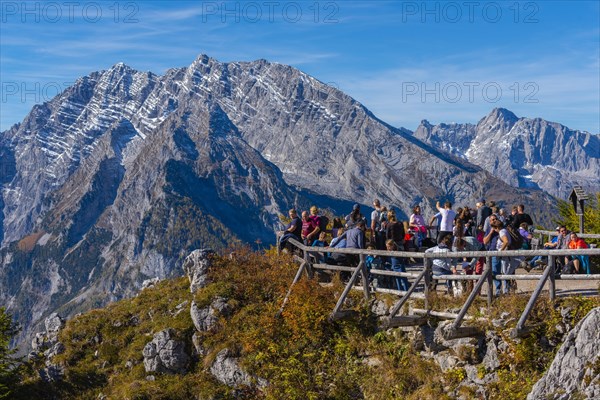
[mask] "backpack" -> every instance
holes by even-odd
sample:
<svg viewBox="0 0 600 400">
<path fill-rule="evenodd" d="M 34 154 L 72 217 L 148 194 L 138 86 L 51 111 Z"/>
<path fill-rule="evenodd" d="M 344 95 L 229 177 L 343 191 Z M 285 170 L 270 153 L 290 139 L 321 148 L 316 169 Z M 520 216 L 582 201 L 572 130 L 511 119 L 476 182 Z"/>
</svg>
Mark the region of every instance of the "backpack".
<svg viewBox="0 0 600 400">
<path fill-rule="evenodd" d="M 517 231 L 511 226 L 507 226 L 507 230 L 510 236 L 511 241 L 510 242 L 508 249 L 511 250 L 519 250 L 523 248 L 523 246 L 524 242 L 523 237 L 517 229 Z"/>
<path fill-rule="evenodd" d="M 320 224 L 319 222 L 319 225 L 320 231 L 323 232 L 327 231 L 327 227 L 329 223 L 329 219 L 327 216 L 323 215 L 319 217 Z"/>
</svg>

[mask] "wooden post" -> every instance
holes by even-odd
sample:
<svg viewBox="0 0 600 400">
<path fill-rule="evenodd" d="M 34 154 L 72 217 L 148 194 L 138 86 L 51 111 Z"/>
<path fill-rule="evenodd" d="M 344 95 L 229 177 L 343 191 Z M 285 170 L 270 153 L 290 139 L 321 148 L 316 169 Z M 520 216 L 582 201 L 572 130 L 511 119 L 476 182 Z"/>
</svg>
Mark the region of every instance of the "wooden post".
<svg viewBox="0 0 600 400">
<path fill-rule="evenodd" d="M 432 260 L 429 258 L 425 257 L 424 260 L 424 276 L 425 286 L 424 291 L 425 295 L 425 299 L 424 301 L 426 310 L 427 309 L 429 309 L 429 301 L 430 291 L 432 283 L 431 268 L 432 264 Z"/>
<path fill-rule="evenodd" d="M 526 306 L 516 326 L 511 333 L 511 337 L 520 337 L 525 331 L 525 323 L 537 300 L 542 291 L 546 281 L 550 274 L 550 264 L 544 272 L 542 277 L 539 281 Z"/>
<path fill-rule="evenodd" d="M 278 310 L 277 316 L 281 315 L 286 304 L 287 303 L 292 291 L 292 287 L 297 283 L 301 276 L 306 265 L 305 261 L 304 263 L 303 261 L 298 269 L 293 281 L 289 288 L 287 293 L 284 299 L 279 311 Z"/>
<path fill-rule="evenodd" d="M 336 304 L 332 313 L 331 318 L 334 319 L 336 315 L 340 310 L 344 302 L 359 274 L 363 266 L 362 260 L 356 268 L 355 268 L 353 273 L 350 279 L 341 295 Z"/>
<path fill-rule="evenodd" d="M 475 286 L 469 295 L 465 303 L 461 309 L 452 326 L 452 330 L 458 330 L 462 322 L 462 321 L 471 305 L 475 299 L 481 289 L 483 285 L 487 280 L 487 276 L 492 271 L 489 269 L 485 269 L 483 274 L 477 282 Z"/>
<path fill-rule="evenodd" d="M 365 299 L 367 301 L 368 301 L 370 297 L 369 288 L 368 276 L 368 272 L 366 264 L 366 258 L 365 254 L 361 253 L 360 256 L 360 261 L 359 265 L 362 265 L 361 271 L 363 288 Z"/>
<path fill-rule="evenodd" d="M 426 274 L 426 269 L 424 268 L 423 270 L 415 280 L 409 289 L 401 299 L 394 307 L 390 312 L 389 319 L 393 318 L 410 297 L 419 283 L 423 278 Z"/>
<path fill-rule="evenodd" d="M 306 265 L 306 269 L 307 277 L 310 279 L 312 279 L 314 275 L 314 271 L 312 267 L 312 265 L 310 261 L 310 254 L 308 250 L 306 248 L 304 251 L 304 261 Z"/>
<path fill-rule="evenodd" d="M 548 259 L 548 264 L 547 268 L 551 269 L 550 270 L 549 275 L 549 292 L 550 290 L 549 296 L 551 301 L 554 302 L 556 298 L 556 292 L 555 271 L 556 260 L 555 256 L 549 256 Z"/>
<path fill-rule="evenodd" d="M 488 308 L 491 308 L 493 300 L 493 290 L 492 261 L 492 257 L 488 256 L 486 258 L 485 269 L 487 272 L 487 298 Z"/>
</svg>

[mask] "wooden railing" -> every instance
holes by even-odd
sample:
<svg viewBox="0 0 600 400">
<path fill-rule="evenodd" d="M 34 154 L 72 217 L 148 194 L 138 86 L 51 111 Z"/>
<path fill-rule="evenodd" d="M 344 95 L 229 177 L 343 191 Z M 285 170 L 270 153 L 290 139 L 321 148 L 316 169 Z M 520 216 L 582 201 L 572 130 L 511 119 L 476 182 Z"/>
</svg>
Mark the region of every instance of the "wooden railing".
<svg viewBox="0 0 600 400">
<path fill-rule="evenodd" d="M 396 316 L 411 297 L 424 299 L 425 309 L 421 313 L 427 315 L 436 315 L 453 318 L 454 322 L 444 334 L 448 338 L 453 338 L 467 336 L 473 334 L 473 329 L 461 326 L 471 306 L 483 287 L 487 285 L 487 303 L 490 308 L 493 301 L 493 280 L 537 280 L 538 282 L 513 332 L 514 337 L 527 333 L 525 323 L 547 281 L 549 285 L 550 300 L 554 301 L 556 297 L 556 284 L 555 267 L 557 257 L 572 256 L 600 256 L 600 249 L 559 250 L 561 249 L 542 250 L 471 251 L 436 253 L 389 251 L 343 248 L 316 247 L 306 246 L 293 239 L 287 241 L 302 253 L 304 257 L 294 256 L 300 265 L 281 307 L 280 313 L 284 308 L 292 291 L 293 286 L 300 278 L 304 272 L 311 279 L 315 270 L 342 271 L 350 272 L 351 276 L 339 298 L 330 316 L 332 320 L 341 318 L 348 314 L 341 308 L 352 288 L 363 290 L 365 300 L 369 300 L 372 291 L 384 291 L 399 294 L 401 298 L 391 311 L 389 316 L 382 321 L 386 327 L 422 324 L 425 318 L 421 316 Z M 429 294 L 436 289 L 432 282 L 441 280 L 476 280 L 474 287 L 457 314 L 437 312 L 431 309 L 429 302 Z M 520 257 L 541 256 L 548 257 L 548 266 L 542 274 L 512 275 L 492 274 L 491 265 L 492 257 Z M 432 275 L 433 259 L 446 259 L 479 258 L 484 257 L 486 261 L 482 275 Z M 400 272 L 376 269 L 367 270 L 365 259 L 367 255 L 386 257 L 397 257 L 421 259 L 422 268 L 418 273 L 410 272 Z M 369 287 L 369 274 L 375 275 L 411 278 L 412 282 L 407 291 L 393 290 L 385 290 Z M 321 264 L 315 261 L 320 259 L 322 253 L 337 253 L 358 256 L 359 263 L 355 266 Z M 584 280 L 595 281 L 600 280 L 600 274 L 591 274 L 587 275 L 564 275 L 559 278 L 565 280 Z M 423 282 L 424 293 L 416 293 L 417 287 Z M 362 286 L 354 286 L 360 276 Z"/>
</svg>

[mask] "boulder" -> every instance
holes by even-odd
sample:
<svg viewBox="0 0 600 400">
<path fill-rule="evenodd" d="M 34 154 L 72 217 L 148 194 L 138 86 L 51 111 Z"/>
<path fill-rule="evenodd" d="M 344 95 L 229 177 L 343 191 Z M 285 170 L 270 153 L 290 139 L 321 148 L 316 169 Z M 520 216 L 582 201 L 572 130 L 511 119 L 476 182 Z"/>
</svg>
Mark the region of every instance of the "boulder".
<svg viewBox="0 0 600 400">
<path fill-rule="evenodd" d="M 231 356 L 229 349 L 223 349 L 218 354 L 210 368 L 210 372 L 217 380 L 230 387 L 237 388 L 243 386 L 250 386 L 252 382 L 251 380 L 251 376 L 241 369 L 237 358 Z"/>
<path fill-rule="evenodd" d="M 143 361 L 146 372 L 171 373 L 184 373 L 190 357 L 186 353 L 184 343 L 175 339 L 175 329 L 168 328 L 155 334 L 152 341 L 146 344 L 143 350 L 144 361 Z"/>
<path fill-rule="evenodd" d="M 47 363 L 51 362 L 52 359 L 57 355 L 64 353 L 66 349 L 62 342 L 57 342 L 44 352 L 44 356 L 48 359 Z"/>
<path fill-rule="evenodd" d="M 190 290 L 193 294 L 197 290 L 206 286 L 207 282 L 207 277 L 206 275 L 211 264 L 211 256 L 214 252 L 209 249 L 200 249 L 198 250 L 194 250 L 185 260 L 183 264 L 183 268 L 190 281 Z"/>
<path fill-rule="evenodd" d="M 192 337 L 192 343 L 194 347 L 195 352 L 194 356 L 202 357 L 206 355 L 206 350 L 203 345 L 203 340 L 201 335 L 197 332 L 195 332 Z"/>
<path fill-rule="evenodd" d="M 535 385 L 527 397 L 528 400 L 541 399 L 549 399 L 564 400 L 576 397 L 590 399 L 597 399 L 600 395 L 600 380 L 593 367 L 598 364 L 600 353 L 600 306 L 589 312 L 567 335 L 563 344 L 557 353 L 551 365 L 544 375 Z"/>
<path fill-rule="evenodd" d="M 199 308 L 196 302 L 192 302 L 190 309 L 191 318 L 197 330 L 203 332 L 209 331 L 215 326 L 218 321 L 218 315 L 222 315 L 226 316 L 230 314 L 231 310 L 230 306 L 227 304 L 227 300 L 221 297 L 216 297 L 210 305 L 203 308 Z"/>
<path fill-rule="evenodd" d="M 64 367 L 57 365 L 52 364 L 38 371 L 41 379 L 46 382 L 55 382 L 61 380 L 64 374 Z"/>
<path fill-rule="evenodd" d="M 465 365 L 456 356 L 452 355 L 448 352 L 439 352 L 441 353 L 433 354 L 433 358 L 440 368 L 442 372 L 446 372 L 459 366 Z"/>
<path fill-rule="evenodd" d="M 57 355 L 65 352 L 65 347 L 62 343 L 58 341 L 58 337 L 59 331 L 65 326 L 65 320 L 56 313 L 52 313 L 44 320 L 45 332 L 37 333 L 32 341 L 32 346 L 33 352 L 28 355 L 28 360 L 39 360 L 42 352 L 45 359 L 45 368 L 39 370 L 38 372 L 41 379 L 46 382 L 54 382 L 62 379 L 64 372 L 64 366 L 54 363 L 53 358 Z"/>
</svg>

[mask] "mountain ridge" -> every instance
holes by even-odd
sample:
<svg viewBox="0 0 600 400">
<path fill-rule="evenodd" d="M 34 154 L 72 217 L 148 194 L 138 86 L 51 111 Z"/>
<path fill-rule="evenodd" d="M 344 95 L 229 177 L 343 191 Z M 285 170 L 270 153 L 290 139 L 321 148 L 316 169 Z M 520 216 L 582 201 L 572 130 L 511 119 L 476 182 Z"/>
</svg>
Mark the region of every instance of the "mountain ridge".
<svg viewBox="0 0 600 400">
<path fill-rule="evenodd" d="M 600 173 L 600 137 L 591 133 L 573 130 L 559 123 L 546 121 L 540 118 L 517 117 L 514 113 L 502 108 L 495 108 L 476 124 L 444 124 L 432 125 L 425 121 L 413 132 L 416 137 L 456 156 L 468 160 L 493 174 L 512 186 L 538 188 L 560 198 L 566 198 L 574 184 L 579 184 L 591 192 L 600 191 L 598 177 Z"/>
<path fill-rule="evenodd" d="M 3 173 L 0 202 L 3 206 L 0 284 L 0 299 L 25 327 L 18 341 L 25 342 L 46 314 L 58 310 L 65 316 L 134 294 L 145 279 L 175 275 L 185 255 L 195 248 L 210 247 L 224 252 L 231 243 L 273 243 L 275 230 L 280 227 L 279 216 L 293 206 L 305 210 L 317 199 L 321 208 L 331 207 L 338 214 L 346 213 L 355 202 L 369 205 L 374 197 L 394 206 L 402 219 L 414 203 L 421 203 L 425 213 L 432 213 L 436 200 L 447 199 L 459 204 L 470 204 L 483 195 L 507 204 L 535 204 L 532 213 L 537 222 L 548 218 L 554 200 L 540 191 L 514 189 L 479 167 L 416 138 L 406 129 L 392 128 L 351 97 L 290 66 L 260 60 L 253 62 L 223 63 L 201 54 L 189 67 L 169 69 L 163 76 L 136 71 L 120 63 L 105 71 L 91 73 L 45 104 L 35 106 L 23 122 L 0 134 L 0 163 Z M 24 237 L 30 245 L 19 246 Z"/>
</svg>

